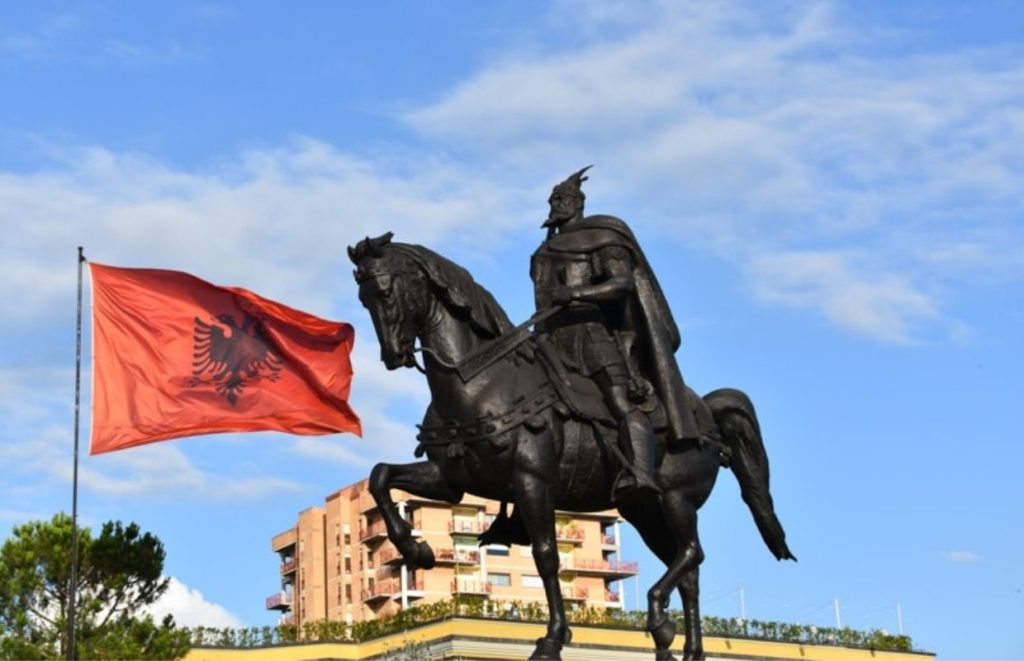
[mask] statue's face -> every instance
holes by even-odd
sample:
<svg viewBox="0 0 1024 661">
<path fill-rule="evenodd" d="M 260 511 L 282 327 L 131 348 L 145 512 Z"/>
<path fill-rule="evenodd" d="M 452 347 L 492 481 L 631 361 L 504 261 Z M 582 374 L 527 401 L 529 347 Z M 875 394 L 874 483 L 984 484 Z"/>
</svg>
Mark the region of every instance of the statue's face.
<svg viewBox="0 0 1024 661">
<path fill-rule="evenodd" d="M 360 263 L 355 275 L 359 288 L 359 299 L 370 315 L 381 347 L 381 360 L 389 370 L 415 366 L 414 349 L 418 325 L 415 320 L 420 318 L 426 297 L 424 292 L 420 294 L 410 289 L 420 283 L 411 271 L 395 270 L 386 257 L 378 259 L 367 259 Z"/>
<path fill-rule="evenodd" d="M 577 215 L 581 206 L 581 201 L 578 195 L 571 193 L 554 190 L 549 199 L 550 210 L 549 215 L 548 225 L 558 226 L 570 220 Z"/>
</svg>

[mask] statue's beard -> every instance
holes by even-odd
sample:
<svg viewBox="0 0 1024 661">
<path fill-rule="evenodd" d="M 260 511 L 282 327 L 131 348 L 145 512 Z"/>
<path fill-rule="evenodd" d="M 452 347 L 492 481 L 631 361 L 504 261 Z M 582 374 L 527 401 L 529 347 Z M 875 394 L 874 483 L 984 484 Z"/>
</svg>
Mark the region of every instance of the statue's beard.
<svg viewBox="0 0 1024 661">
<path fill-rule="evenodd" d="M 565 224 L 580 215 L 575 212 L 574 213 L 563 215 L 558 215 L 554 213 L 549 214 L 549 216 L 542 225 L 542 228 L 557 228 Z"/>
</svg>

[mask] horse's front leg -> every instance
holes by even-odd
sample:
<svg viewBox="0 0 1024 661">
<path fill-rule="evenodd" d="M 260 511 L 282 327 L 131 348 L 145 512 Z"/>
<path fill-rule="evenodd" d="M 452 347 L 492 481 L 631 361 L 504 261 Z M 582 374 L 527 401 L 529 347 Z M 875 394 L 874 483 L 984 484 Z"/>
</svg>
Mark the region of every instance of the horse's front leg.
<svg viewBox="0 0 1024 661">
<path fill-rule="evenodd" d="M 431 569 L 435 562 L 434 554 L 428 543 L 414 541 L 412 537 L 412 526 L 401 517 L 390 492 L 394 487 L 419 496 L 454 503 L 461 501 L 463 494 L 453 489 L 445 482 L 437 465 L 430 460 L 406 464 L 377 464 L 370 473 L 369 489 L 382 515 L 390 540 L 398 550 L 409 568 Z"/>
<path fill-rule="evenodd" d="M 562 646 L 570 641 L 571 635 L 565 615 L 563 599 L 558 578 L 559 560 L 555 529 L 554 485 L 557 480 L 558 462 L 547 434 L 538 436 L 524 432 L 517 446 L 515 476 L 514 474 L 515 503 L 530 536 L 535 564 L 544 587 L 549 611 L 549 621 L 546 635 L 538 640 L 531 660 L 542 660 L 559 659 Z"/>
</svg>

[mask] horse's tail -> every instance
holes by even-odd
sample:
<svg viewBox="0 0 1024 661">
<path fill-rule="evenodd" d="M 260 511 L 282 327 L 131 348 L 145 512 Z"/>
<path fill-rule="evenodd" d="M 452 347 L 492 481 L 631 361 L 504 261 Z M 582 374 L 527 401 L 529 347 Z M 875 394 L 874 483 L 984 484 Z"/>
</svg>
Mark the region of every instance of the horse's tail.
<svg viewBox="0 0 1024 661">
<path fill-rule="evenodd" d="M 702 398 L 711 411 L 723 440 L 731 450 L 731 467 L 739 483 L 742 497 L 750 509 L 756 524 L 766 544 L 778 560 L 789 559 L 795 560 L 785 541 L 785 533 L 774 511 L 773 501 L 769 491 L 769 470 L 768 461 L 754 407 L 747 395 L 738 390 L 726 388 L 710 392 Z"/>
</svg>

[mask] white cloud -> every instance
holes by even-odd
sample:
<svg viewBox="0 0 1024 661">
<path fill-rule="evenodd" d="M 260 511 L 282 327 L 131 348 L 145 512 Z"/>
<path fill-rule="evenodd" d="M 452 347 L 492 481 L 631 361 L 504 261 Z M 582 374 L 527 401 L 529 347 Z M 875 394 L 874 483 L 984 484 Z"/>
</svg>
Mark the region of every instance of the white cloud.
<svg viewBox="0 0 1024 661">
<path fill-rule="evenodd" d="M 279 150 L 245 152 L 237 161 L 205 174 L 179 171 L 145 157 L 93 148 L 61 153 L 65 166 L 45 173 L 0 175 L 0 223 L 6 230 L 0 241 L 0 252 L 9 257 L 0 266 L 0 297 L 16 298 L 30 285 L 35 295 L 21 306 L 6 306 L 3 319 L 25 328 L 73 307 L 75 245 L 84 245 L 87 257 L 103 263 L 184 270 L 219 284 L 243 286 L 325 317 L 336 303 L 351 303 L 353 296 L 345 247 L 365 236 L 395 230 L 399 240 L 437 244 L 443 235 L 456 234 L 451 243 L 464 249 L 494 241 L 507 221 L 509 192 L 483 177 L 430 159 L 414 168 L 408 163 L 374 163 L 351 157 L 313 140 L 299 140 Z M 477 233 L 458 233 L 458 228 L 479 225 Z"/>
<path fill-rule="evenodd" d="M 832 252 L 815 252 L 805 251 L 764 256 L 755 260 L 751 267 L 756 296 L 766 302 L 817 310 L 838 325 L 863 334 L 887 341 L 901 343 L 909 342 L 914 335 L 915 325 L 937 316 L 937 309 L 932 300 L 899 275 L 878 273 L 869 279 L 859 274 L 850 256 Z"/>
<path fill-rule="evenodd" d="M 182 450 L 171 443 L 148 445 L 90 458 L 79 467 L 80 480 L 83 487 L 105 495 L 161 495 L 175 497 L 186 495 L 193 498 L 247 500 L 265 498 L 277 493 L 304 490 L 304 485 L 295 481 L 269 476 L 246 476 L 205 471 L 196 466 Z M 68 479 L 68 467 L 54 471 Z"/>
<path fill-rule="evenodd" d="M 173 616 L 177 625 L 187 627 L 239 628 L 243 626 L 241 620 L 221 605 L 207 601 L 199 590 L 189 587 L 174 577 L 170 577 L 168 589 L 154 604 L 144 610 L 158 622 L 168 614 Z"/>
<path fill-rule="evenodd" d="M 948 550 L 941 553 L 943 558 L 949 561 L 957 563 L 975 563 L 981 561 L 981 556 L 974 552 L 969 550 Z"/>
<path fill-rule="evenodd" d="M 496 59 L 431 105 L 409 111 L 404 118 L 427 138 L 445 144 L 454 141 L 517 164 L 523 170 L 548 170 L 556 162 L 567 172 L 583 163 L 597 163 L 589 185 L 641 204 L 646 217 L 686 244 L 713 250 L 740 267 L 755 261 L 771 271 L 779 253 L 849 253 L 871 244 L 873 260 L 845 260 L 830 284 L 848 298 L 838 302 L 821 287 L 817 294 L 755 283 L 764 300 L 816 311 L 833 324 L 884 341 L 904 342 L 930 327 L 957 334 L 963 323 L 948 319 L 931 292 L 971 279 L 1024 277 L 1024 230 L 1019 222 L 1019 192 L 1024 186 L 1024 55 L 1018 47 L 913 53 L 906 37 L 851 21 L 856 14 L 824 3 L 759 6 L 742 3 L 647 3 L 643 9 L 569 2 L 555 10 L 561 30 L 577 25 L 582 35 L 551 52 L 529 47 Z M 885 47 L 899 40 L 899 55 Z"/>
</svg>

